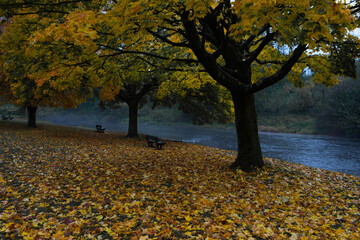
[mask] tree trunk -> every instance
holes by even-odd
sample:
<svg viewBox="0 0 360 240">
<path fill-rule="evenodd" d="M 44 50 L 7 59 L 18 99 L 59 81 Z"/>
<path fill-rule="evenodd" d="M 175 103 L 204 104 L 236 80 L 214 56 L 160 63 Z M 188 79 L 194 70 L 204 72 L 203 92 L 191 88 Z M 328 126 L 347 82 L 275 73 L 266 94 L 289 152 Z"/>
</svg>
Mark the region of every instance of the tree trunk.
<svg viewBox="0 0 360 240">
<path fill-rule="evenodd" d="M 128 103 L 129 111 L 129 122 L 128 133 L 128 137 L 138 137 L 138 116 L 138 101 L 132 101 Z"/>
<path fill-rule="evenodd" d="M 27 126 L 28 127 L 36 128 L 37 127 L 36 124 L 36 114 L 37 106 L 27 106 L 28 115 L 28 119 Z"/>
<path fill-rule="evenodd" d="M 257 167 L 262 168 L 264 164 L 262 157 L 257 125 L 257 117 L 255 105 L 255 98 L 253 94 L 249 95 L 243 95 L 232 93 L 233 100 L 235 109 L 235 121 L 238 144 L 238 154 L 237 158 L 234 163 L 230 167 L 233 169 L 240 169 L 244 171 L 250 171 Z"/>
</svg>

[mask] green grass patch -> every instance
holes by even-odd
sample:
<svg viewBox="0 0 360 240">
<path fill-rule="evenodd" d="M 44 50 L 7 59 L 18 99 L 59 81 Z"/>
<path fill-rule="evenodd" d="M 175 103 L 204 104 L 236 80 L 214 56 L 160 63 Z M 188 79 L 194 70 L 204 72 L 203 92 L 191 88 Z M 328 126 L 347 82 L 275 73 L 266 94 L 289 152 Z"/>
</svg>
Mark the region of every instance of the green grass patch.
<svg viewBox="0 0 360 240">
<path fill-rule="evenodd" d="M 281 132 L 291 133 L 308 134 L 316 134 L 317 132 L 315 128 L 315 120 L 313 117 L 306 115 L 288 115 L 270 116 L 262 115 L 258 117 L 258 123 L 260 131 Z"/>
</svg>

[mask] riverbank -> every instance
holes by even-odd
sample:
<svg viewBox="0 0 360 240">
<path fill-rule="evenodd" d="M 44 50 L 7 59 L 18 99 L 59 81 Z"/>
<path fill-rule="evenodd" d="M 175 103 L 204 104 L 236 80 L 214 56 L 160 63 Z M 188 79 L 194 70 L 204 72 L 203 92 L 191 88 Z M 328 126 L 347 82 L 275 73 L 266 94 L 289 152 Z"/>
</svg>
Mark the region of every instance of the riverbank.
<svg viewBox="0 0 360 240">
<path fill-rule="evenodd" d="M 345 138 L 320 135 L 298 134 L 289 133 L 259 132 L 263 156 L 280 159 L 290 162 L 298 163 L 313 167 L 360 176 L 360 141 L 356 139 Z M 139 123 L 138 126 L 139 133 L 157 136 L 164 139 L 180 141 L 229 150 L 237 150 L 237 139 L 235 130 L 232 128 L 218 128 L 211 126 L 177 125 L 159 125 Z M 58 125 L 80 127 L 94 130 L 96 124 L 101 124 L 107 131 L 127 132 L 129 123 L 111 124 L 97 121 L 93 119 L 82 119 L 79 121 L 75 118 L 67 122 L 66 118 L 56 119 Z M 25 119 L 22 118 L 23 124 L 26 125 Z M 47 123 L 45 122 L 39 121 L 39 123 Z"/>
<path fill-rule="evenodd" d="M 94 130 L 40 124 L 38 129 L 26 129 L 23 124 L 2 121 L 0 125 L 0 192 L 1 199 L 0 212 L 0 239 L 13 238 L 37 239 L 41 238 L 74 239 L 86 238 L 107 239 L 288 239 L 360 239 L 360 208 L 360 178 L 348 175 L 303 166 L 274 159 L 265 158 L 264 170 L 252 173 L 234 172 L 228 169 L 236 154 L 232 151 L 223 150 L 191 144 L 167 141 L 163 151 L 147 147 L 145 138 L 129 139 L 122 134 L 116 133 L 97 134 Z"/>
<path fill-rule="evenodd" d="M 321 133 L 316 129 L 315 118 L 305 115 L 292 115 L 288 115 L 278 116 L 259 116 L 258 119 L 259 131 L 265 132 L 288 133 L 295 133 L 300 134 L 315 135 Z"/>
</svg>

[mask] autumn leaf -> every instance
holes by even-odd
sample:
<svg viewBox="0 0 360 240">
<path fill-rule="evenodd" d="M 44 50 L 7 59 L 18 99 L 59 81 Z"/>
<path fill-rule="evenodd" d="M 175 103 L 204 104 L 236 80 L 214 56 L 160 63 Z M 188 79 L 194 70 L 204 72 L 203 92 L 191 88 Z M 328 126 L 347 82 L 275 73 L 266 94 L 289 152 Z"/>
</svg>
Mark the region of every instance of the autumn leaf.
<svg viewBox="0 0 360 240">
<path fill-rule="evenodd" d="M 235 152 L 179 142 L 167 141 L 166 148 L 160 151 L 148 147 L 145 138 L 131 139 L 117 133 L 98 134 L 91 130 L 55 126 L 40 125 L 38 129 L 29 130 L 24 128 L 22 123 L 3 122 L 0 126 L 0 202 L 3 210 L 0 214 L 0 238 L 40 238 L 77 239 L 82 238 L 123 239 L 127 238 L 142 239 L 160 238 L 181 239 L 229 239 L 233 238 L 246 239 L 256 238 L 271 239 L 355 239 L 360 237 L 359 187 L 360 179 L 354 176 L 317 169 L 265 157 L 265 166 L 263 170 L 251 173 L 229 170 L 228 166 L 232 163 Z"/>
</svg>

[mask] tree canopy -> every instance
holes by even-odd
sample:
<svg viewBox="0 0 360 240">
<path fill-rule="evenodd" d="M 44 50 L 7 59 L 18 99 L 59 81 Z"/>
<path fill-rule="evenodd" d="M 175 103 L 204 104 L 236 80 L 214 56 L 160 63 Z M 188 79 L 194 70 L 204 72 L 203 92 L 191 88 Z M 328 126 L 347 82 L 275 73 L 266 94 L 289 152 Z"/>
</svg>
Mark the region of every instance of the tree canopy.
<svg viewBox="0 0 360 240">
<path fill-rule="evenodd" d="M 49 87 L 61 90 L 71 89 L 76 93 L 82 93 L 86 87 L 87 93 L 92 88 L 101 87 L 100 98 L 110 106 L 117 102 L 122 101 L 126 102 L 129 107 L 129 136 L 137 136 L 137 113 L 140 102 L 145 95 L 158 88 L 163 81 L 170 83 L 173 78 L 185 77 L 178 71 L 185 71 L 184 67 L 178 67 L 177 61 L 186 62 L 191 65 L 195 61 L 191 59 L 184 59 L 189 53 L 180 52 L 179 48 L 167 47 L 162 42 L 150 43 L 148 38 L 139 39 L 135 42 L 130 44 L 130 47 L 136 43 L 137 53 L 144 52 L 141 56 L 124 54 L 127 50 L 129 46 L 118 39 L 114 29 L 117 25 L 109 22 L 105 13 L 97 14 L 97 11 L 80 8 L 63 16 L 60 20 L 51 21 L 46 17 L 35 14 L 37 18 L 46 23 L 41 28 L 39 23 L 36 29 L 26 36 L 27 41 L 24 53 L 26 57 L 37 60 L 23 63 L 28 67 L 26 73 L 35 81 L 37 86 L 44 87 L 48 93 Z M 186 77 L 189 82 L 197 82 L 197 86 L 192 85 L 191 88 L 199 88 L 209 80 L 201 80 L 195 70 L 196 66 L 189 66 L 186 70 Z M 174 84 L 167 84 L 161 88 L 163 93 L 171 87 L 173 92 L 182 91 L 186 88 L 179 89 L 173 88 Z M 23 19 L 32 18 L 33 14 L 13 17 Z M 76 101 L 69 101 L 73 104 L 66 107 L 77 106 Z M 65 98 L 60 98 L 63 107 Z M 218 98 L 218 102 L 223 101 Z M 9 33 L 10 36 L 16 35 Z M 183 56 L 182 60 L 179 56 Z"/>
<path fill-rule="evenodd" d="M 79 75 L 79 69 L 75 67 L 72 69 L 73 75 L 78 74 L 78 79 L 75 80 L 69 77 L 61 83 L 46 80 L 54 79 L 59 72 L 56 68 L 52 69 L 49 68 L 48 57 L 52 57 L 56 54 L 41 52 L 35 54 L 29 50 L 33 47 L 32 38 L 33 34 L 58 20 L 39 16 L 35 15 L 15 16 L 10 19 L 12 20 L 7 21 L 0 39 L 1 53 L 0 62 L 5 76 L 2 80 L 4 85 L 8 86 L 9 92 L 7 94 L 13 96 L 10 98 L 14 104 L 31 107 L 36 111 L 36 106 L 40 105 L 44 106 L 59 107 L 61 106 L 65 108 L 74 107 L 81 103 L 91 94 L 92 85 L 87 84 L 91 79 L 90 75 Z M 29 126 L 36 126 L 34 118 Z M 41 73 L 46 70 L 48 79 Z"/>
</svg>

